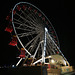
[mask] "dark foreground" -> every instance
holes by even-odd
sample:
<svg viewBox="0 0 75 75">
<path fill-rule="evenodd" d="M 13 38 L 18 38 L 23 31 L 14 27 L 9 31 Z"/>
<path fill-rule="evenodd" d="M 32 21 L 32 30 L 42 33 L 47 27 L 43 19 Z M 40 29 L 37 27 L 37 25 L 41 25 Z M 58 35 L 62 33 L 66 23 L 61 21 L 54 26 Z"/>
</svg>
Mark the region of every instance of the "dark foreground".
<svg viewBox="0 0 75 75">
<path fill-rule="evenodd" d="M 27 67 L 22 67 L 10 68 L 0 68 L 0 75 L 6 75 L 4 74 L 11 75 L 47 75 L 47 71 L 46 67 L 40 66 L 36 66 L 30 67 L 31 66 Z"/>
<path fill-rule="evenodd" d="M 75 72 L 73 72 L 62 74 L 57 73 L 59 74 L 57 74 L 53 72 L 52 74 L 52 72 L 48 73 L 47 68 L 44 66 L 31 66 L 33 67 L 29 66 L 27 67 L 17 67 L 11 68 L 13 67 L 7 68 L 0 68 L 0 75 L 6 75 L 4 74 L 11 75 L 23 75 L 21 74 L 26 75 L 75 75 Z"/>
</svg>

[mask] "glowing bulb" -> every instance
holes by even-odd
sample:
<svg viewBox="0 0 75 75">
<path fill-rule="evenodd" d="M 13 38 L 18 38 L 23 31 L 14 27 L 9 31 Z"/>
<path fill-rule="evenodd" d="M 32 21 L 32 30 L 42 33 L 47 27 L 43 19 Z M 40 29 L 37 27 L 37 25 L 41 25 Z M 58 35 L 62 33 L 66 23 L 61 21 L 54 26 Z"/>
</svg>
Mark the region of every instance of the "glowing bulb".
<svg viewBox="0 0 75 75">
<path fill-rule="evenodd" d="M 53 63 L 54 65 L 55 62 L 52 58 L 51 63 Z"/>
<path fill-rule="evenodd" d="M 51 56 L 48 57 L 51 58 Z"/>
<path fill-rule="evenodd" d="M 48 30 L 45 26 L 45 31 L 48 32 Z"/>
</svg>

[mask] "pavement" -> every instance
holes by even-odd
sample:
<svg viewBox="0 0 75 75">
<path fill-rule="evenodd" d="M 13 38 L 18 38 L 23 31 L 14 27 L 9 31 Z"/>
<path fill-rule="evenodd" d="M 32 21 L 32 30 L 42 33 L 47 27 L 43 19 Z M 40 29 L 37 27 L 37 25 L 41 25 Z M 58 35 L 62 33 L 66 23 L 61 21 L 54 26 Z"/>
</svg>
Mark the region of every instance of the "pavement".
<svg viewBox="0 0 75 75">
<path fill-rule="evenodd" d="M 73 72 L 72 72 L 61 74 L 62 75 L 75 75 L 75 71 Z"/>
</svg>

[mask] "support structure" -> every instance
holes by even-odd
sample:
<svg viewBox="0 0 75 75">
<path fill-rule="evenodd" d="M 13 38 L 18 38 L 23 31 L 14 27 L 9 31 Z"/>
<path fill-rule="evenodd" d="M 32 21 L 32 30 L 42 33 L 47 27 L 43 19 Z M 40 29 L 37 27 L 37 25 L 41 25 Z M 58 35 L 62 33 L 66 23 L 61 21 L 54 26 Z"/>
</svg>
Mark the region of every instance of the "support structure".
<svg viewBox="0 0 75 75">
<path fill-rule="evenodd" d="M 16 65 L 17 67 L 19 65 L 23 58 L 20 58 L 20 59 Z"/>
<path fill-rule="evenodd" d="M 48 30 L 46 29 L 48 28 L 45 28 L 45 32 L 44 43 L 44 49 L 42 51 L 42 63 L 45 63 L 45 56 L 46 52 L 45 54 L 46 50 L 46 34 Z"/>
</svg>

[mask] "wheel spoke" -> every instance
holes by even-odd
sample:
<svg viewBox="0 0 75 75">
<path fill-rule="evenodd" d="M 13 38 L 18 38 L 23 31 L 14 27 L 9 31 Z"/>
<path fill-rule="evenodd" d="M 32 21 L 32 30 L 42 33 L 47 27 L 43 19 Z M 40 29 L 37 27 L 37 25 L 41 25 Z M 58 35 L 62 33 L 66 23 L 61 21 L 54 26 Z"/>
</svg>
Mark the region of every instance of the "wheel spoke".
<svg viewBox="0 0 75 75">
<path fill-rule="evenodd" d="M 34 23 L 28 20 L 17 13 L 15 14 L 17 15 L 27 23 L 31 26 L 36 26 Z"/>
<path fill-rule="evenodd" d="M 24 15 L 27 19 L 31 21 L 36 25 L 33 26 L 38 27 L 36 22 L 34 21 L 35 20 L 30 17 L 32 14 L 28 13 L 30 14 L 28 15 L 23 11 L 21 10 Z M 26 17 L 26 16 L 27 16 L 28 17 Z"/>
<path fill-rule="evenodd" d="M 30 44 L 37 38 L 41 35 L 41 33 L 39 34 L 26 44 L 25 47 L 26 47 Z"/>
<path fill-rule="evenodd" d="M 24 29 L 26 28 L 30 28 L 31 30 L 35 30 L 39 31 L 40 28 L 38 29 L 34 27 L 28 25 L 19 21 L 20 20 L 13 19 L 18 22 L 14 22 L 14 24 L 18 24 L 18 28 L 22 27 L 23 25 Z"/>
<path fill-rule="evenodd" d="M 22 33 L 18 34 L 19 37 L 30 36 L 28 35 L 39 34 L 37 32 L 33 31 L 34 32 L 30 32 Z"/>
</svg>

